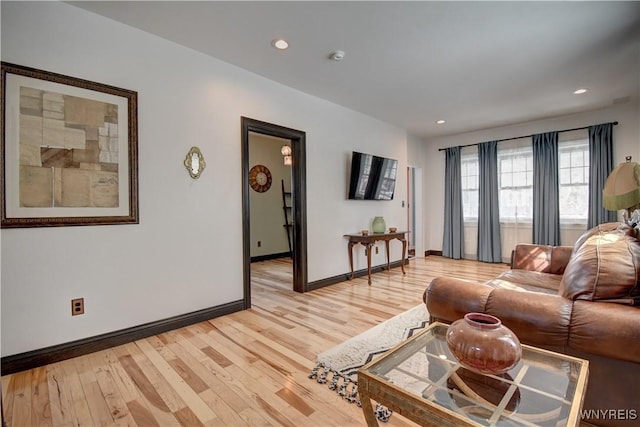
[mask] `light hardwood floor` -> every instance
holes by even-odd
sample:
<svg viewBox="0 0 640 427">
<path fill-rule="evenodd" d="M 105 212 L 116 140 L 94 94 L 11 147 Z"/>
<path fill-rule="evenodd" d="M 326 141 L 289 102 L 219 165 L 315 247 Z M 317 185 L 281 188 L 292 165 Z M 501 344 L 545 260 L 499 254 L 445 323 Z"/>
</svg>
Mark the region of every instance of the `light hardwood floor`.
<svg viewBox="0 0 640 427">
<path fill-rule="evenodd" d="M 334 392 L 306 377 L 315 364 L 317 354 L 397 314 L 421 303 L 424 290 L 432 278 L 443 275 L 482 280 L 494 276 L 508 267 L 467 261 L 455 261 L 435 256 L 410 260 L 404 276 L 399 268 L 374 274 L 372 286 L 367 285 L 366 276 L 300 295 L 291 290 L 291 263 L 285 259 L 252 264 L 252 308 L 247 310 L 81 357 L 2 377 L 4 420 L 9 427 L 38 426 L 96 426 L 100 425 L 161 426 L 181 425 L 186 426 L 361 426 L 365 424 L 361 409 L 343 400 Z M 387 426 L 413 426 L 401 416 L 393 416 Z"/>
</svg>

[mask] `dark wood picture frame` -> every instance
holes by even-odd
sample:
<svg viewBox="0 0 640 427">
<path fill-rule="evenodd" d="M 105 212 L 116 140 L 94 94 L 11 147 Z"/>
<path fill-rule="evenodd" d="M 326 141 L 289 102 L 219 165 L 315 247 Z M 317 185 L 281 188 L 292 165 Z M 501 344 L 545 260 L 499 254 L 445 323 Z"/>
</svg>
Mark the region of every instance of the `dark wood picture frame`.
<svg viewBox="0 0 640 427">
<path fill-rule="evenodd" d="M 0 83 L 1 97 L 0 113 L 1 121 L 1 136 L 0 210 L 2 228 L 90 225 L 139 224 L 138 199 L 137 109 L 137 92 L 38 69 L 2 62 Z M 20 188 L 20 182 L 32 183 L 22 177 L 32 172 L 44 177 L 38 191 L 32 192 L 27 184 Z M 23 136 L 30 146 L 23 153 L 20 147 Z M 96 124 L 104 110 L 108 112 L 104 117 L 103 128 Z M 73 193 L 64 188 L 80 188 L 74 199 Z M 45 168 L 43 159 L 51 150 L 51 155 Z M 54 107 L 47 107 L 49 98 L 55 99 Z M 44 204 L 22 202 L 31 198 Z M 90 165 L 85 171 L 79 168 L 80 163 Z M 62 176 L 69 180 L 72 185 L 67 186 Z M 74 119 L 68 123 L 71 110 Z M 46 188 L 51 181 L 51 189 Z"/>
</svg>

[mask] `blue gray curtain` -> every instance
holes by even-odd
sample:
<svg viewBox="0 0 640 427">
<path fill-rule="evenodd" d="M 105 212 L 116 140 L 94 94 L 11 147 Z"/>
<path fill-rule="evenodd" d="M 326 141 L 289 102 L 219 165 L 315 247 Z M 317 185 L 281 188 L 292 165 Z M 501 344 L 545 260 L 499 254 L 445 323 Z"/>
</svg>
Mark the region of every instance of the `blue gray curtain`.
<svg viewBox="0 0 640 427">
<path fill-rule="evenodd" d="M 603 207 L 603 189 L 607 178 L 614 168 L 613 143 L 613 123 L 608 123 L 591 126 L 588 128 L 589 136 L 589 154 L 590 158 L 589 171 L 589 186 L 588 217 L 587 228 L 590 229 L 601 223 L 612 222 L 617 220 L 617 212 L 608 210 Z"/>
<path fill-rule="evenodd" d="M 560 245 L 559 187 L 558 170 L 558 132 L 550 132 L 546 133 L 533 135 L 533 244 Z"/>
<path fill-rule="evenodd" d="M 499 199 L 498 176 L 497 153 L 497 142 L 494 141 L 478 144 L 479 176 L 479 201 L 478 224 L 478 239 L 477 243 L 478 259 L 480 261 L 497 263 L 502 261 L 502 256 L 499 213 Z"/>
<path fill-rule="evenodd" d="M 464 226 L 461 177 L 461 164 L 460 147 L 451 147 L 445 149 L 445 206 L 444 225 L 443 248 L 443 256 L 456 259 L 463 259 L 464 251 Z"/>
</svg>

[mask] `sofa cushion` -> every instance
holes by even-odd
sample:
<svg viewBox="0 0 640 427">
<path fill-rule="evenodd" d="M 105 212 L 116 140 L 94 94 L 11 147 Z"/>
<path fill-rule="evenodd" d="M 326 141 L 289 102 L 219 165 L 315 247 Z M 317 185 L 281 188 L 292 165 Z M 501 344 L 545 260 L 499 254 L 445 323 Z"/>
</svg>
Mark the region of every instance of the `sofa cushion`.
<svg viewBox="0 0 640 427">
<path fill-rule="evenodd" d="M 519 243 L 516 247 L 513 253 L 512 264 L 512 269 L 535 271 L 560 275 L 564 273 L 565 268 L 569 261 L 573 250 L 572 246 L 555 246 Z"/>
<path fill-rule="evenodd" d="M 635 232 L 633 228 L 623 223 L 617 222 L 606 223 L 600 224 L 590 229 L 583 233 L 575 243 L 573 251 L 574 253 L 583 246 L 585 242 L 594 236 L 599 235 L 610 233 L 618 233 L 625 234 L 631 237 L 635 237 Z"/>
<path fill-rule="evenodd" d="M 560 275 L 534 271 L 520 270 L 509 270 L 504 272 L 497 277 L 485 283 L 498 289 L 499 288 L 537 292 L 553 294 L 557 294 L 562 276 Z"/>
<path fill-rule="evenodd" d="M 633 228 L 620 223 L 607 223 L 595 227 L 587 232 L 576 242 L 571 259 L 566 268 L 560 284 L 559 294 L 573 300 L 609 300 L 629 298 L 640 295 L 640 242 L 634 237 Z"/>
</svg>

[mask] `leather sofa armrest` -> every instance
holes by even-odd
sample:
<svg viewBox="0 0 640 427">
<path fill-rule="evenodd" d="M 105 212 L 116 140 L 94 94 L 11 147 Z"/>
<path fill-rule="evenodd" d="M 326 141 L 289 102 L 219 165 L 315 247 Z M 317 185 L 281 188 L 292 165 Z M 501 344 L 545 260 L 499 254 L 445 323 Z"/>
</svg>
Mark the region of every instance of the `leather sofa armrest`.
<svg viewBox="0 0 640 427">
<path fill-rule="evenodd" d="M 522 343 L 536 346 L 562 348 L 568 345 L 573 306 L 573 301 L 556 294 L 548 294 L 536 292 L 497 288 L 490 294 L 486 304 L 485 313 L 492 315 L 500 319 L 502 323 L 513 331 Z"/>
<path fill-rule="evenodd" d="M 613 303 L 590 301 L 583 301 L 575 300 L 574 304 L 569 343 L 572 348 L 582 351 L 616 359 L 624 360 L 640 364 L 640 308 Z"/>
<path fill-rule="evenodd" d="M 486 302 L 493 287 L 481 283 L 447 277 L 439 277 L 432 280 L 425 292 L 424 297 L 430 317 L 434 320 L 450 323 L 463 317 L 466 313 L 473 312 L 484 312 Z"/>
<path fill-rule="evenodd" d="M 557 246 L 526 244 L 517 244 L 512 257 L 512 269 L 520 269 L 562 275 L 570 259 L 573 248 L 569 246 Z"/>
<path fill-rule="evenodd" d="M 564 347 L 567 345 L 573 302 L 556 294 L 548 294 L 518 290 L 497 288 L 485 284 L 440 276 L 432 281 L 425 292 L 427 309 L 432 320 L 449 323 L 464 317 L 465 313 L 474 312 L 486 313 L 497 317 L 518 336 L 524 344 Z"/>
</svg>

